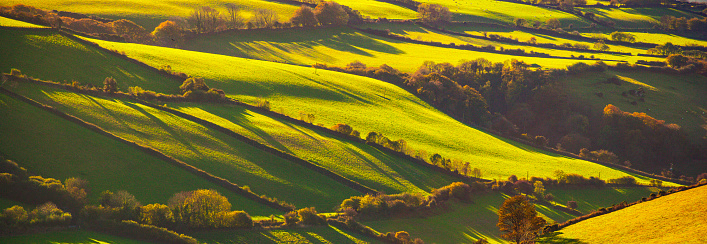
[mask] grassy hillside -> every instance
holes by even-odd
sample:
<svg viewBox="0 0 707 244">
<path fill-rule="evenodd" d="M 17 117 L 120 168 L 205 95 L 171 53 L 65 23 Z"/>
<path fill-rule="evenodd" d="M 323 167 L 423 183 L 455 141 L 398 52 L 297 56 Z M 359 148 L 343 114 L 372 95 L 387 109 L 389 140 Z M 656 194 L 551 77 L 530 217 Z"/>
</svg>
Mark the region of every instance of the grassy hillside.
<svg viewBox="0 0 707 244">
<path fill-rule="evenodd" d="M 92 84 L 102 87 L 103 78 L 112 77 L 116 79 L 120 90 L 127 91 L 129 86 L 151 86 L 170 93 L 177 92 L 180 83 L 157 74 L 147 69 L 80 43 L 58 34 L 51 30 L 0 30 L 0 57 L 0 71 L 8 73 L 13 67 L 39 79 L 70 83 L 77 80 L 83 84 Z"/>
<path fill-rule="evenodd" d="M 568 173 L 579 173 L 589 177 L 600 173 L 605 178 L 616 178 L 627 174 L 620 171 L 583 161 L 548 153 L 487 134 L 477 129 L 469 127 L 438 111 L 400 88 L 377 80 L 334 72 L 303 67 L 218 55 L 149 46 L 98 41 L 102 45 L 124 51 L 129 56 L 155 66 L 169 64 L 176 70 L 190 74 L 205 77 L 212 86 L 225 90 L 229 97 L 251 102 L 261 98 L 269 100 L 275 110 L 281 109 L 289 116 L 298 117 L 299 111 L 316 114 L 316 122 L 329 126 L 338 123 L 347 123 L 363 134 L 373 131 L 381 132 L 395 140 L 403 138 L 412 149 L 427 151 L 431 155 L 439 152 L 443 157 L 471 162 L 471 166 L 481 168 L 485 178 L 505 178 L 512 174 L 522 175 L 526 173 L 538 176 L 551 176 L 555 170 L 561 169 Z M 645 178 L 638 181 L 646 182 Z"/>
<path fill-rule="evenodd" d="M 659 44 L 663 44 L 667 42 L 670 42 L 676 45 L 696 45 L 707 46 L 707 41 L 688 37 L 680 36 L 675 34 L 669 33 L 656 33 L 634 32 L 628 31 L 625 33 L 629 33 L 635 36 L 637 42 L 642 42 Z M 591 37 L 595 38 L 600 37 L 610 39 L 610 33 L 604 33 L 598 32 L 596 33 L 582 33 L 583 36 Z"/>
<path fill-rule="evenodd" d="M 473 21 L 503 23 L 512 23 L 515 18 L 525 19 L 530 22 L 539 21 L 543 23 L 548 19 L 555 18 L 559 19 L 564 28 L 572 23 L 576 27 L 587 27 L 590 23 L 583 19 L 573 15 L 564 12 L 527 5 L 501 1 L 487 0 L 422 0 L 418 2 L 440 4 L 447 7 L 454 15 L 452 19 L 462 21 Z"/>
<path fill-rule="evenodd" d="M 364 17 L 368 16 L 374 19 L 381 17 L 389 19 L 413 19 L 417 18 L 417 12 L 409 9 L 392 4 L 380 1 L 374 0 L 338 0 L 334 2 L 336 2 L 349 7 L 360 12 Z"/>
<path fill-rule="evenodd" d="M 83 119 L 119 136 L 153 148 L 177 159 L 242 186 L 247 185 L 255 192 L 287 201 L 301 207 L 315 206 L 322 211 L 328 211 L 344 199 L 359 193 L 329 178 L 298 165 L 262 151 L 221 133 L 213 131 L 200 125 L 161 111 L 131 102 L 114 99 L 107 99 L 82 95 L 60 90 L 27 84 L 19 86 L 17 91 L 39 102 L 46 104 Z"/>
<path fill-rule="evenodd" d="M 0 26 L 17 27 L 25 27 L 42 28 L 46 28 L 43 26 L 37 25 L 25 22 L 7 18 L 3 17 L 0 16 Z"/>
<path fill-rule="evenodd" d="M 497 211 L 508 195 L 497 192 L 493 192 L 474 197 L 472 204 L 453 202 L 449 202 L 432 216 L 419 218 L 414 217 L 408 218 L 363 222 L 367 225 L 380 232 L 386 232 L 398 229 L 407 231 L 413 236 L 419 237 L 428 243 L 469 243 L 481 238 L 485 238 L 492 243 L 507 243 L 501 236 L 497 226 L 498 218 Z M 633 202 L 652 193 L 652 188 L 602 188 L 596 189 L 549 190 L 548 192 L 556 196 L 557 201 L 565 201 L 564 197 L 573 196 L 580 206 L 579 211 L 586 211 L 595 210 L 594 206 L 605 207 L 622 201 Z M 562 222 L 577 217 L 543 205 L 536 205 L 536 211 L 549 222 Z"/>
<path fill-rule="evenodd" d="M 707 103 L 707 84 L 704 77 L 696 74 L 691 75 L 677 76 L 645 72 L 615 72 L 609 71 L 604 73 L 579 75 L 567 79 L 570 94 L 579 97 L 596 111 L 600 111 L 608 104 L 612 104 L 627 112 L 643 112 L 657 119 L 664 120 L 668 123 L 674 123 L 680 125 L 691 139 L 699 139 L 707 134 Z M 638 97 L 630 96 L 625 97 L 620 94 L 629 90 L 642 88 L 646 91 L 645 102 L 638 101 Z M 602 82 L 615 75 L 621 79 L 621 85 L 607 84 Z M 603 92 L 603 97 L 598 97 L 595 93 Z M 635 100 L 638 105 L 631 105 Z"/>
<path fill-rule="evenodd" d="M 578 11 L 594 13 L 597 19 L 615 22 L 615 27 L 620 28 L 635 28 L 650 29 L 659 22 L 661 17 L 665 15 L 669 15 L 677 17 L 685 17 L 688 19 L 700 16 L 674 9 L 664 8 L 576 8 Z"/>
<path fill-rule="evenodd" d="M 372 147 L 359 143 L 340 140 L 325 133 L 304 127 L 285 121 L 274 119 L 238 106 L 224 106 L 201 104 L 173 103 L 169 106 L 184 112 L 212 122 L 265 144 L 293 154 L 306 160 L 311 160 L 328 169 L 338 174 L 374 189 L 389 193 L 414 192 L 426 194 L 434 188 L 438 188 L 453 183 L 455 179 L 395 156 L 388 155 Z"/>
<path fill-rule="evenodd" d="M 592 218 L 567 227 L 559 231 L 560 235 L 554 238 L 550 238 L 550 242 L 554 240 L 562 241 L 567 240 L 576 240 L 587 243 L 702 243 L 707 242 L 707 236 L 704 235 L 704 231 L 707 227 L 707 221 L 704 217 L 707 213 L 707 187 L 704 186 L 673 194 L 626 208 L 612 213 Z"/>
<path fill-rule="evenodd" d="M 160 202 L 165 204 L 172 195 L 181 191 L 189 191 L 199 189 L 214 189 L 226 196 L 236 209 L 242 209 L 254 215 L 268 215 L 279 211 L 259 204 L 240 195 L 233 193 L 168 163 L 112 139 L 103 136 L 30 105 L 0 94 L 0 113 L 3 118 L 0 122 L 0 133 L 3 137 L 0 141 L 0 152 L 27 169 L 30 173 L 63 180 L 72 177 L 79 177 L 89 181 L 89 200 L 96 201 L 101 192 L 105 190 L 117 191 L 125 190 L 135 195 L 138 200 L 145 204 Z"/>
<path fill-rule="evenodd" d="M 380 243 L 380 241 L 355 233 L 349 232 L 333 226 L 320 226 L 318 227 L 309 227 L 305 229 L 290 229 L 262 230 L 258 231 L 250 230 L 224 231 L 190 233 L 188 234 L 201 242 L 210 243 L 295 243 L 299 244 L 316 243 L 353 243 L 357 244 L 374 243 Z"/>
<path fill-rule="evenodd" d="M 99 244 L 110 243 L 139 244 L 150 242 L 140 241 L 100 233 L 84 230 L 67 230 L 63 231 L 58 231 L 39 233 L 28 235 L 23 235 L 8 237 L 0 237 L 0 242 L 8 244 L 46 243 L 78 244 L 95 243 L 101 243 Z"/>
</svg>

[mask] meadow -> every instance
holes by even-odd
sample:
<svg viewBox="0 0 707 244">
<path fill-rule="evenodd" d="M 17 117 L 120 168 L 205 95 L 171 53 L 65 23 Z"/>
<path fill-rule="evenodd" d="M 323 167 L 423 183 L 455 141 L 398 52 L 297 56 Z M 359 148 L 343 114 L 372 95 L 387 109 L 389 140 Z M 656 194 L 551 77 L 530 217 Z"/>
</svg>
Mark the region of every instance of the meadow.
<svg viewBox="0 0 707 244">
<path fill-rule="evenodd" d="M 292 203 L 301 207 L 315 206 L 322 211 L 328 211 L 348 197 L 361 194 L 327 177 L 296 164 L 260 150 L 236 139 L 165 112 L 127 101 L 82 95 L 66 91 L 28 84 L 19 86 L 16 91 L 38 102 L 52 106 L 64 112 L 78 117 L 118 136 L 152 148 L 212 174 L 230 181 L 241 186 L 248 186 L 258 195 L 262 194 Z"/>
<path fill-rule="evenodd" d="M 220 231 L 187 233 L 191 236 L 204 243 L 281 243 L 303 244 L 316 243 L 353 243 L 357 244 L 376 243 L 381 243 L 380 241 L 355 233 L 349 232 L 333 226 L 315 226 L 317 227 L 283 229 L 263 230 L 256 231 L 252 230 Z"/>
<path fill-rule="evenodd" d="M 694 45 L 707 46 L 707 41 L 683 36 L 671 33 L 663 33 L 639 32 L 627 31 L 625 32 L 635 36 L 637 42 L 653 43 L 658 44 L 662 44 L 670 42 L 676 45 L 681 45 L 685 46 Z M 586 32 L 581 35 L 593 38 L 605 38 L 610 39 L 610 33 L 600 32 Z M 611 45 L 613 51 L 613 45 Z"/>
<path fill-rule="evenodd" d="M 35 107 L 4 95 L 0 95 L 0 112 L 3 118 L 0 124 L 0 131 L 3 136 L 0 145 L 2 154 L 25 168 L 32 174 L 64 180 L 75 176 L 88 181 L 90 190 L 88 198 L 91 203 L 96 202 L 101 193 L 106 190 L 114 191 L 124 190 L 136 196 L 137 200 L 145 204 L 156 203 L 166 204 L 168 199 L 175 193 L 200 189 L 214 189 L 226 196 L 236 209 L 242 209 L 254 215 L 267 215 L 280 212 L 262 205 L 230 191 L 134 148 L 101 135 Z"/>
<path fill-rule="evenodd" d="M 652 27 L 660 22 L 660 18 L 665 15 L 668 15 L 680 18 L 681 17 L 685 17 L 688 19 L 701 16 L 669 8 L 575 8 L 578 10 L 588 13 L 594 13 L 597 19 L 607 21 L 611 21 L 615 22 L 615 28 L 636 29 L 652 29 Z"/>
<path fill-rule="evenodd" d="M 8 244 L 45 243 L 79 244 L 94 244 L 92 243 L 101 244 L 113 243 L 130 244 L 137 244 L 150 243 L 148 242 L 135 240 L 127 238 L 119 237 L 100 233 L 86 230 L 64 230 L 62 231 L 58 231 L 41 233 L 37 233 L 29 235 L 21 235 L 9 237 L 3 237 L 1 242 Z"/>
<path fill-rule="evenodd" d="M 329 126 L 339 123 L 345 123 L 364 134 L 372 131 L 381 132 L 393 140 L 404 139 L 412 149 L 424 151 L 429 154 L 440 153 L 443 157 L 470 162 L 472 167 L 479 167 L 483 172 L 484 179 L 505 178 L 511 175 L 551 176 L 555 170 L 561 169 L 568 173 L 578 173 L 588 177 L 600 174 L 606 178 L 616 178 L 630 174 L 603 166 L 546 152 L 486 133 L 481 130 L 467 126 L 431 107 L 416 97 L 396 86 L 376 80 L 347 74 L 298 66 L 204 53 L 143 45 L 95 41 L 106 47 L 124 51 L 130 57 L 135 58 L 153 66 L 170 65 L 178 71 L 205 78 L 212 87 L 223 89 L 229 97 L 252 103 L 262 99 L 268 100 L 275 111 L 283 110 L 286 115 L 298 118 L 299 111 L 316 115 L 316 122 Z M 647 182 L 647 178 L 637 176 L 640 182 Z"/>
<path fill-rule="evenodd" d="M 619 243 L 702 243 L 707 242 L 707 236 L 704 235 L 704 231 L 707 227 L 707 222 L 704 217 L 707 213 L 705 202 L 707 198 L 707 187 L 703 186 L 661 197 L 657 199 L 635 205 L 604 215 L 588 219 L 562 229 L 558 231 L 559 235 L 546 239 L 547 243 L 556 243 L 560 241 L 571 240 L 589 243 L 606 243 L 610 242 Z"/>
<path fill-rule="evenodd" d="M 46 28 L 46 27 L 29 23 L 12 19 L 7 18 L 0 16 L 0 26 L 15 27 L 35 28 Z"/>
<path fill-rule="evenodd" d="M 519 18 L 524 19 L 530 22 L 539 21 L 543 23 L 547 20 L 553 18 L 557 18 L 562 23 L 563 29 L 572 23 L 576 27 L 588 27 L 590 22 L 571 14 L 556 10 L 532 6 L 501 1 L 487 0 L 422 0 L 418 2 L 439 4 L 447 7 L 453 14 L 453 20 L 462 21 L 471 21 L 491 23 L 513 23 L 515 18 Z"/>
</svg>

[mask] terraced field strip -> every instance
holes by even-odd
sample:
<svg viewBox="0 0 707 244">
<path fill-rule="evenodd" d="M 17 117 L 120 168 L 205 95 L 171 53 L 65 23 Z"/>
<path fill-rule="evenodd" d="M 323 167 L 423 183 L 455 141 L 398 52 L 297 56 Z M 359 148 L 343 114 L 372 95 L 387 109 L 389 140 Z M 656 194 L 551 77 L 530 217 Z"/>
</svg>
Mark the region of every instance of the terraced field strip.
<svg viewBox="0 0 707 244">
<path fill-rule="evenodd" d="M 421 0 L 418 2 L 439 4 L 448 7 L 453 14 L 453 20 L 460 21 L 472 21 L 492 23 L 513 23 L 515 18 L 524 19 L 531 23 L 537 21 L 544 23 L 549 19 L 555 18 L 559 20 L 564 28 L 571 24 L 575 27 L 588 27 L 591 23 L 584 19 L 568 13 L 552 9 L 548 9 L 530 5 L 507 2 L 503 1 L 485 0 Z"/>
<path fill-rule="evenodd" d="M 707 41 L 699 39 L 682 36 L 676 34 L 670 33 L 649 33 L 637 31 L 621 31 L 623 32 L 631 34 L 636 37 L 636 42 L 650 43 L 659 44 L 663 44 L 669 42 L 673 43 L 674 45 L 687 46 L 692 45 L 707 46 Z M 610 39 L 610 32 L 585 32 L 580 34 L 584 35 L 582 36 L 593 38 L 603 38 Z M 612 46 L 612 50 L 614 49 L 612 45 L 609 46 Z"/>
<path fill-rule="evenodd" d="M 577 10 L 588 13 L 594 13 L 597 19 L 600 19 L 606 21 L 613 21 L 616 28 L 620 28 L 633 29 L 637 28 L 650 29 L 655 25 L 659 23 L 662 16 L 666 15 L 673 16 L 678 18 L 685 17 L 689 19 L 696 17 L 701 18 L 701 16 L 670 8 L 608 8 L 586 7 L 574 8 Z"/>
<path fill-rule="evenodd" d="M 15 27 L 34 28 L 47 28 L 47 27 L 39 25 L 29 23 L 12 19 L 0 16 L 0 26 L 7 27 Z"/>
<path fill-rule="evenodd" d="M 376 243 L 382 243 L 375 239 L 332 226 L 313 226 L 305 228 L 297 228 L 266 230 L 244 230 L 204 232 L 190 233 L 188 234 L 201 242 L 210 243 L 304 243 L 353 243 L 357 244 Z"/>
<path fill-rule="evenodd" d="M 316 115 L 316 123 L 331 125 L 344 122 L 366 135 L 370 131 L 382 132 L 393 140 L 404 139 L 412 149 L 421 150 L 430 154 L 438 153 L 448 158 L 471 162 L 471 166 L 480 168 L 487 179 L 506 178 L 512 174 L 521 175 L 527 173 L 537 176 L 552 176 L 552 172 L 560 168 L 568 173 L 577 173 L 587 176 L 600 175 L 607 178 L 616 178 L 630 174 L 584 161 L 546 152 L 495 136 L 489 135 L 477 129 L 469 127 L 438 111 L 406 91 L 394 85 L 373 79 L 335 72 L 304 67 L 204 53 L 133 44 L 108 42 L 95 40 L 104 47 L 125 51 L 127 55 L 153 66 L 169 64 L 176 70 L 205 78 L 210 86 L 224 90 L 229 97 L 253 104 L 262 99 L 269 100 L 274 111 L 282 111 L 292 117 L 299 117 L 298 110 Z M 640 182 L 647 183 L 649 178 L 635 176 Z"/>
<path fill-rule="evenodd" d="M 262 205 L 219 184 L 191 173 L 185 172 L 184 167 L 147 148 L 140 147 L 131 142 L 117 138 L 113 135 L 94 126 L 15 94 L 2 91 L 13 96 L 2 95 L 2 107 L 3 119 L 0 125 L 4 136 L 0 143 L 0 151 L 33 173 L 47 177 L 57 178 L 62 180 L 72 177 L 78 177 L 88 180 L 91 188 L 89 198 L 95 201 L 103 190 L 117 191 L 125 190 L 135 195 L 137 199 L 145 203 L 165 203 L 175 193 L 200 189 L 214 189 L 226 196 L 233 205 L 254 215 L 266 215 L 279 212 L 278 210 Z"/>
<path fill-rule="evenodd" d="M 139 244 L 150 243 L 148 242 L 135 240 L 101 233 L 85 230 L 62 230 L 60 231 L 53 231 L 49 232 L 28 234 L 8 237 L 6 236 L 0 238 L 0 242 L 7 244 L 45 243 L 62 243 L 66 244 L 73 243 L 77 244 L 82 243 L 110 243 L 133 244 Z"/>
<path fill-rule="evenodd" d="M 21 94 L 50 105 L 65 113 L 71 114 L 96 125 L 116 135 L 162 152 L 169 156 L 241 186 L 249 186 L 254 192 L 287 201 L 299 206 L 314 206 L 323 211 L 328 211 L 346 198 L 360 193 L 318 173 L 260 150 L 226 135 L 173 115 L 141 104 L 113 98 L 94 97 L 35 85 L 23 84 L 16 90 Z"/>
</svg>

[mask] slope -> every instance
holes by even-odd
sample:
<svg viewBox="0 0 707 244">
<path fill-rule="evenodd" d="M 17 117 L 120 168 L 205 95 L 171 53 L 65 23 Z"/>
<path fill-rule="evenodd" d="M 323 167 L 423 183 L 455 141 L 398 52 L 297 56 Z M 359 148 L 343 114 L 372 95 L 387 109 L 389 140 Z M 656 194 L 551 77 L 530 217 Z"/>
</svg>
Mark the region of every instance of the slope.
<svg viewBox="0 0 707 244">
<path fill-rule="evenodd" d="M 482 0 L 422 0 L 418 2 L 438 4 L 448 7 L 450 11 L 454 14 L 453 20 L 464 21 L 470 21 L 498 23 L 504 23 L 508 24 L 513 23 L 515 18 L 525 19 L 529 22 L 539 21 L 543 23 L 549 19 L 555 18 L 560 20 L 563 28 L 573 23 L 574 27 L 588 27 L 590 22 L 571 14 L 556 10 L 543 8 L 524 4 L 519 4 L 506 1 Z"/>
<path fill-rule="evenodd" d="M 215 189 L 227 198 L 238 209 L 242 209 L 254 215 L 269 215 L 278 211 L 254 202 L 238 194 L 229 191 L 192 174 L 131 147 L 103 136 L 25 103 L 0 94 L 0 113 L 3 118 L 0 122 L 0 152 L 35 174 L 64 180 L 71 177 L 78 177 L 89 181 L 89 199 L 94 202 L 104 190 L 112 191 L 125 190 L 135 195 L 138 200 L 146 204 L 158 202 L 165 204 L 172 195 L 179 192 L 200 189 Z"/>
<path fill-rule="evenodd" d="M 559 236 L 551 239 L 562 240 L 574 240 L 589 243 L 707 243 L 707 236 L 704 235 L 704 231 L 707 227 L 707 220 L 703 217 L 707 215 L 707 187 L 702 186 L 696 188 L 664 196 L 654 200 L 642 203 L 611 213 L 588 219 L 562 229 Z"/>
<path fill-rule="evenodd" d="M 471 166 L 481 168 L 485 178 L 507 177 L 512 174 L 521 175 L 527 173 L 538 176 L 551 176 L 553 171 L 561 169 L 568 173 L 579 173 L 589 177 L 601 173 L 604 178 L 615 178 L 629 174 L 603 166 L 542 151 L 487 134 L 477 129 L 469 127 L 438 111 L 411 94 L 393 85 L 372 79 L 323 70 L 315 70 L 311 68 L 218 55 L 143 45 L 95 41 L 106 47 L 124 51 L 129 56 L 154 66 L 171 65 L 175 70 L 206 78 L 211 87 L 223 89 L 229 97 L 249 102 L 262 98 L 269 100 L 275 110 L 280 108 L 293 117 L 298 117 L 298 111 L 315 114 L 317 122 L 327 125 L 346 123 L 364 134 L 370 131 L 382 132 L 395 140 L 403 138 L 411 148 L 432 154 L 438 153 L 445 157 L 471 162 Z M 645 178 L 639 177 L 641 182 L 648 182 Z"/>
<path fill-rule="evenodd" d="M 299 243 L 303 244 L 314 243 L 354 243 L 358 244 L 373 243 L 382 243 L 372 238 L 355 233 L 332 226 L 311 226 L 313 227 L 266 230 L 245 230 L 205 232 L 189 233 L 189 235 L 204 243 Z"/>
<path fill-rule="evenodd" d="M 151 242 L 141 241 L 120 237 L 84 230 L 65 230 L 63 231 L 56 231 L 41 233 L 36 233 L 28 235 L 21 235 L 9 237 L 1 237 L 0 240 L 4 243 L 9 244 L 38 243 L 59 243 L 70 244 L 93 243 L 113 243 L 136 244 L 149 243 Z"/>
<path fill-rule="evenodd" d="M 577 10 L 588 13 L 594 13 L 597 19 L 605 21 L 611 21 L 615 23 L 615 28 L 638 29 L 651 29 L 660 22 L 661 17 L 665 15 L 673 16 L 678 18 L 683 17 L 689 19 L 701 16 L 693 14 L 670 8 L 577 8 Z"/>
</svg>

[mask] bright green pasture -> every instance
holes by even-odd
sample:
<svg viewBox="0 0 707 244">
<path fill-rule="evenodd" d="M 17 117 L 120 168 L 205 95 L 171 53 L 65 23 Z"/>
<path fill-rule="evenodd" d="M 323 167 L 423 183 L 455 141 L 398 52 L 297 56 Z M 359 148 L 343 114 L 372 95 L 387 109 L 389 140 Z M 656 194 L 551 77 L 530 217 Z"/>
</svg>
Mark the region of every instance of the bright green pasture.
<svg viewBox="0 0 707 244">
<path fill-rule="evenodd" d="M 604 73 L 590 73 L 571 77 L 566 79 L 571 96 L 580 98 L 594 110 L 601 111 L 608 104 L 612 104 L 627 112 L 643 112 L 657 119 L 680 125 L 689 138 L 696 140 L 707 135 L 707 86 L 705 82 L 705 77 L 696 74 L 688 75 L 670 75 L 647 72 L 618 72 L 608 71 Z M 638 98 L 633 96 L 623 97 L 620 93 L 642 88 L 646 91 L 645 102 L 638 101 Z M 615 74 L 622 80 L 621 86 L 602 83 Z M 598 97 L 595 93 L 603 92 L 603 97 Z M 631 105 L 635 100 L 638 105 Z"/>
<path fill-rule="evenodd" d="M 151 242 L 141 241 L 100 233 L 86 230 L 65 230 L 61 231 L 56 231 L 41 233 L 37 233 L 29 235 L 23 235 L 8 237 L 0 237 L 0 242 L 8 244 L 46 244 L 51 243 L 74 244 L 106 244 L 110 243 L 133 244 L 138 244 L 149 243 Z"/>
<path fill-rule="evenodd" d="M 356 181 L 377 190 L 389 193 L 414 192 L 426 194 L 434 188 L 438 188 L 450 184 L 456 180 L 448 176 L 417 165 L 398 157 L 389 155 L 365 144 L 340 140 L 320 131 L 310 129 L 288 122 L 274 119 L 238 106 L 221 106 L 215 105 L 174 103 L 168 105 L 181 111 L 212 122 L 255 140 L 295 155 L 306 160 L 310 160 L 349 179 Z"/>
<path fill-rule="evenodd" d="M 440 32 L 428 29 L 412 24 L 406 24 L 386 23 L 384 24 L 371 24 L 364 26 L 367 28 L 389 30 L 393 33 L 399 35 L 406 36 L 413 39 L 419 40 L 445 43 L 466 44 L 471 44 L 477 46 L 484 46 L 491 45 L 508 49 L 522 49 L 528 52 L 533 51 L 541 53 L 546 53 L 555 56 L 563 57 L 582 56 L 589 57 L 593 56 L 600 59 L 611 60 L 616 60 L 632 62 L 639 60 L 662 61 L 662 58 L 642 57 L 621 55 L 562 50 L 529 46 L 521 44 L 509 44 L 468 37 Z M 543 37 L 536 37 L 539 43 L 554 43 L 556 44 L 569 43 L 573 44 L 580 43 L 587 45 L 591 48 L 593 43 L 566 40 L 562 42 L 557 38 L 544 35 L 534 34 L 506 29 L 512 33 L 499 33 L 487 32 L 487 34 L 498 34 L 505 37 L 515 38 L 526 43 L 532 36 L 545 36 Z M 612 50 L 617 51 L 637 53 L 645 53 L 646 51 L 641 49 L 629 48 L 621 46 L 617 49 L 614 45 Z M 552 41 L 545 41 L 546 38 L 552 38 Z M 464 26 L 459 26 L 458 29 L 464 29 Z M 515 57 L 518 59 L 524 59 L 524 57 Z M 474 33 L 477 35 L 484 35 L 481 33 Z"/>
<path fill-rule="evenodd" d="M 19 27 L 25 27 L 42 28 L 46 28 L 46 27 L 29 23 L 12 19 L 0 16 L 0 26 Z"/>
<path fill-rule="evenodd" d="M 185 49 L 203 52 L 284 63 L 298 64 L 310 66 L 316 63 L 343 66 L 357 60 L 370 66 L 389 65 L 404 72 L 413 72 L 425 61 L 458 63 L 462 59 L 468 60 L 482 57 L 495 62 L 501 62 L 512 59 L 518 59 L 530 64 L 536 63 L 541 66 L 551 68 L 563 68 L 570 64 L 578 62 L 578 60 L 529 57 L 520 57 L 509 55 L 445 48 L 411 43 L 373 36 L 344 27 L 315 29 L 307 31 L 293 30 L 255 30 L 246 32 L 218 34 L 190 40 L 185 45 Z M 144 49 L 144 46 L 126 45 L 115 43 L 96 41 L 112 48 Z M 159 52 L 167 52 L 167 49 L 163 49 Z"/>
<path fill-rule="evenodd" d="M 670 33 L 656 33 L 636 32 L 628 32 L 636 37 L 636 42 L 643 42 L 648 43 L 663 44 L 667 42 L 670 42 L 676 45 L 694 45 L 707 46 L 707 41 L 678 35 Z M 597 32 L 593 33 L 582 33 L 583 36 L 591 37 L 595 38 L 600 37 L 611 39 L 610 32 L 605 33 Z M 611 45 L 611 46 L 613 50 L 613 45 Z"/>
<path fill-rule="evenodd" d="M 427 217 L 414 217 L 388 220 L 370 221 L 363 223 L 380 232 L 384 232 L 404 230 L 409 232 L 411 236 L 418 237 L 429 243 L 470 243 L 479 238 L 485 238 L 492 243 L 508 243 L 500 237 L 501 234 L 496 226 L 498 219 L 497 210 L 509 196 L 498 192 L 493 192 L 474 197 L 472 204 L 453 202 L 448 203 L 434 214 Z M 581 207 L 592 206 L 606 207 L 624 201 L 633 202 L 649 195 L 651 191 L 646 188 L 602 188 L 598 189 L 549 190 L 553 195 L 557 193 L 562 198 L 572 196 L 577 200 Z M 550 223 L 555 222 L 562 222 L 577 217 L 547 206 L 536 204 L 536 211 Z"/>
<path fill-rule="evenodd" d="M 525 19 L 530 22 L 539 21 L 543 23 L 548 19 L 557 18 L 565 29 L 570 23 L 577 27 L 586 27 L 591 24 L 587 21 L 578 17 L 561 11 L 533 6 L 500 1 L 488 0 L 422 0 L 418 2 L 440 4 L 449 8 L 453 15 L 453 20 L 464 21 L 472 21 L 496 23 L 513 23 L 515 18 Z"/>
<path fill-rule="evenodd" d="M 605 188 L 568 189 L 551 189 L 546 191 L 546 193 L 551 193 L 554 197 L 555 204 L 566 206 L 568 201 L 576 201 L 578 206 L 577 210 L 583 214 L 587 214 L 600 208 L 606 207 L 626 201 L 628 203 L 637 201 L 644 197 L 648 197 L 652 193 L 658 193 L 661 189 L 654 187 L 634 187 L 612 188 Z M 563 223 L 566 219 L 556 220 Z"/>
<path fill-rule="evenodd" d="M 7 6 L 18 4 L 25 4 L 47 10 L 53 10 L 66 11 L 98 16 L 113 19 L 129 19 L 144 27 L 146 30 L 151 31 L 160 23 L 172 17 L 181 17 L 185 18 L 190 15 L 194 8 L 204 6 L 208 6 L 216 9 L 225 14 L 227 13 L 225 6 L 226 3 L 234 3 L 242 8 L 244 17 L 249 18 L 252 14 L 254 10 L 259 8 L 274 10 L 278 15 L 280 21 L 287 21 L 292 15 L 299 5 L 292 5 L 262 0 L 153 0 L 149 1 L 137 0 L 97 0 L 83 1 L 61 0 L 7 0 L 2 4 Z"/>
<path fill-rule="evenodd" d="M 93 203 L 104 190 L 116 191 L 125 190 L 135 195 L 138 200 L 145 204 L 156 203 L 166 204 L 168 199 L 175 193 L 200 189 L 215 189 L 230 200 L 235 209 L 244 210 L 254 215 L 269 215 L 278 211 L 262 205 L 225 189 L 163 161 L 124 144 L 103 136 L 30 105 L 3 95 L 0 98 L 0 113 L 3 118 L 0 122 L 0 131 L 2 135 L 0 142 L 0 151 L 33 174 L 64 180 L 71 177 L 78 177 L 89 181 L 89 198 Z"/>
<path fill-rule="evenodd" d="M 245 230 L 204 232 L 187 233 L 191 236 L 204 243 L 219 243 L 223 244 L 230 243 L 287 243 L 296 244 L 323 243 L 353 243 L 357 244 L 374 243 L 380 243 L 380 241 L 365 236 L 332 226 L 313 226 L 315 227 L 282 229 L 264 230 Z"/>
<path fill-rule="evenodd" d="M 567 173 L 578 173 L 588 177 L 600 174 L 606 178 L 616 178 L 629 174 L 585 161 L 550 153 L 494 136 L 463 124 L 435 109 L 411 94 L 394 85 L 368 78 L 324 70 L 316 70 L 312 68 L 189 51 L 132 44 L 106 42 L 100 41 L 101 45 L 122 50 L 129 56 L 155 66 L 170 64 L 175 70 L 206 78 L 210 86 L 223 89 L 230 97 L 252 103 L 259 98 L 267 99 L 276 110 L 281 107 L 287 115 L 298 118 L 300 111 L 315 114 L 315 122 L 330 126 L 339 123 L 348 123 L 364 135 L 371 131 L 382 132 L 393 140 L 404 139 L 412 149 L 425 151 L 430 155 L 438 153 L 447 158 L 469 161 L 472 167 L 481 168 L 484 178 L 506 178 L 513 174 L 518 175 L 551 176 L 555 170 L 561 169 Z M 641 182 L 647 182 L 646 178 L 638 177 Z"/>
<path fill-rule="evenodd" d="M 24 85 L 19 88 L 18 92 L 96 125 L 120 137 L 151 147 L 177 159 L 242 186 L 248 185 L 255 193 L 278 198 L 302 207 L 314 206 L 323 211 L 327 211 L 348 197 L 361 194 L 329 178 L 298 165 L 257 149 L 243 142 L 195 123 L 161 111 L 131 102 L 115 99 L 107 99 L 76 94 L 66 91 L 37 86 Z"/>
<path fill-rule="evenodd" d="M 148 86 L 158 88 L 167 93 L 177 93 L 180 82 L 166 78 L 145 68 L 116 57 L 90 46 L 85 45 L 58 34 L 54 31 L 49 29 L 39 30 L 0 30 L 0 70 L 8 74 L 12 68 L 19 69 L 25 74 L 41 79 L 69 83 L 75 80 L 83 84 L 91 84 L 102 87 L 105 77 L 112 77 L 116 79 L 120 90 L 127 91 L 129 86 Z"/>
<path fill-rule="evenodd" d="M 576 8 L 578 11 L 594 13 L 597 19 L 615 22 L 615 28 L 635 28 L 650 29 L 659 22 L 661 17 L 665 15 L 668 15 L 676 17 L 685 17 L 689 19 L 700 16 L 674 9 L 664 8 Z"/>
<path fill-rule="evenodd" d="M 375 0 L 336 0 L 334 1 L 342 5 L 348 6 L 354 10 L 358 10 L 364 17 L 368 16 L 374 19 L 381 17 L 389 19 L 413 19 L 417 18 L 417 12 L 409 9 L 392 4 L 379 1 Z"/>
<path fill-rule="evenodd" d="M 561 241 L 576 240 L 587 243 L 707 243 L 707 237 L 704 231 L 707 227 L 707 187 L 703 186 L 697 188 L 673 194 L 639 204 L 608 214 L 592 218 L 567 227 L 559 231 L 559 235 L 547 239 L 547 243 L 566 243 Z"/>
</svg>

